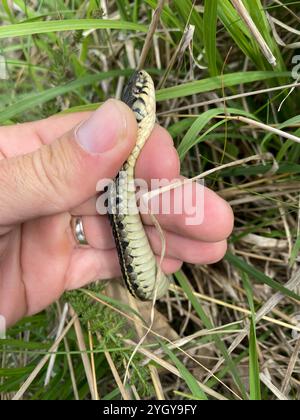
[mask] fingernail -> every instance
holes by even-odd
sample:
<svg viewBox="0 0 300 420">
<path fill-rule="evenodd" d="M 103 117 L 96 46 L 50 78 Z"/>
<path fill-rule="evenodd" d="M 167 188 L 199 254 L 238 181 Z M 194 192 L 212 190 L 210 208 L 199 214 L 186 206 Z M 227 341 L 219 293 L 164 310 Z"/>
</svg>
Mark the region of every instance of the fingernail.
<svg viewBox="0 0 300 420">
<path fill-rule="evenodd" d="M 89 119 L 79 126 L 76 132 L 76 140 L 83 149 L 90 153 L 99 154 L 106 152 L 114 148 L 120 139 L 125 137 L 127 129 L 127 125 L 126 116 L 116 100 L 109 100 L 95 111 Z"/>
</svg>

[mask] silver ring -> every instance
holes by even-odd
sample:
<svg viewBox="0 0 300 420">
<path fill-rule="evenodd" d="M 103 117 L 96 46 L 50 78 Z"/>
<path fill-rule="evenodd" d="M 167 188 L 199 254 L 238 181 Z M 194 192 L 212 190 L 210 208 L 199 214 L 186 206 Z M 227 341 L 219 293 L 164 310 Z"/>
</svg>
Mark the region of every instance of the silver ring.
<svg viewBox="0 0 300 420">
<path fill-rule="evenodd" d="M 75 240 L 78 245 L 83 246 L 89 246 L 89 244 L 86 238 L 85 232 L 84 230 L 82 217 L 78 217 L 73 217 L 72 220 L 72 229 Z"/>
</svg>

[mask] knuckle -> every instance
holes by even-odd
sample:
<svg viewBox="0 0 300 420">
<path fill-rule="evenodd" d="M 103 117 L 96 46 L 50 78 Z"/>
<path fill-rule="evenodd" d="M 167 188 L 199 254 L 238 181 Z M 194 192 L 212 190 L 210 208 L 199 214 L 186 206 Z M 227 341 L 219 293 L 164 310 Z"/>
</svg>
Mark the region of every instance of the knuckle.
<svg viewBox="0 0 300 420">
<path fill-rule="evenodd" d="M 76 159 L 70 147 L 68 147 L 68 143 L 57 140 L 54 144 L 41 147 L 36 153 L 32 154 L 32 166 L 36 179 L 38 182 L 38 186 L 43 194 L 47 194 L 51 199 L 53 201 L 60 203 L 60 201 L 64 201 L 64 193 L 68 188 L 72 188 L 74 183 L 74 166 L 76 163 Z"/>
<path fill-rule="evenodd" d="M 24 176 L 24 172 L 23 168 L 24 164 L 24 160 L 15 157 L 8 159 L 6 158 L 0 161 L 0 176 L 1 194 L 1 198 L 0 202 L 5 205 L 13 198 L 18 190 L 23 187 L 26 181 Z"/>
</svg>

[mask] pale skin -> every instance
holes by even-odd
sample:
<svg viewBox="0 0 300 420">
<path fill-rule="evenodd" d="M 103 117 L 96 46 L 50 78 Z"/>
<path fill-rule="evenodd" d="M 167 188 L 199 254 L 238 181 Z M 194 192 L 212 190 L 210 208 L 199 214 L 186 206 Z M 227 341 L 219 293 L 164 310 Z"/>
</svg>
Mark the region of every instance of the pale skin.
<svg viewBox="0 0 300 420">
<path fill-rule="evenodd" d="M 113 238 L 107 216 L 99 216 L 96 211 L 96 184 L 99 179 L 113 177 L 132 149 L 136 136 L 136 123 L 133 115 L 127 106 L 117 101 L 109 101 L 126 119 L 126 131 L 116 149 L 100 155 L 87 153 L 74 139 L 76 135 L 74 127 L 90 117 L 91 113 L 76 113 L 19 125 L 0 127 L 0 313 L 6 317 L 9 326 L 23 317 L 41 311 L 61 296 L 64 291 L 78 288 L 98 279 L 111 279 L 121 274 Z M 233 229 L 233 214 L 229 205 L 211 190 L 205 188 L 204 222 L 197 226 L 186 226 L 186 215 L 158 215 L 158 219 L 164 231 L 167 247 L 162 269 L 168 274 L 178 270 L 184 261 L 195 264 L 212 264 L 223 258 L 227 247 L 227 239 Z M 171 180 L 179 176 L 179 160 L 171 138 L 165 129 L 157 125 L 138 159 L 135 176 L 148 180 L 155 178 L 166 178 Z M 69 223 L 73 215 L 81 215 L 90 248 L 80 248 L 76 243 Z M 149 217 L 144 216 L 143 220 L 155 255 L 160 255 L 161 240 Z M 101 142 L 101 138 L 114 132 L 114 118 L 107 113 L 105 134 L 95 131 L 94 143 Z"/>
</svg>

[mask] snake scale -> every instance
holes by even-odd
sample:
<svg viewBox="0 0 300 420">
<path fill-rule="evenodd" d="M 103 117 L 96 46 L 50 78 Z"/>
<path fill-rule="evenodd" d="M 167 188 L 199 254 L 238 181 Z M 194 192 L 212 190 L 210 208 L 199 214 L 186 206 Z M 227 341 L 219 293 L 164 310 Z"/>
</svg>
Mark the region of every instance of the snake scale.
<svg viewBox="0 0 300 420">
<path fill-rule="evenodd" d="M 146 72 L 142 70 L 134 73 L 124 89 L 121 100 L 129 106 L 135 115 L 138 127 L 136 144 L 130 155 L 119 172 L 114 182 L 108 188 L 108 211 L 117 250 L 123 278 L 128 289 L 132 295 L 142 300 L 152 300 L 155 295 L 158 299 L 165 294 L 169 287 L 169 278 L 159 270 L 156 259 L 151 247 L 141 219 L 136 200 L 136 194 L 134 180 L 136 162 L 142 150 L 154 127 L 156 116 L 155 88 L 151 76 Z"/>
</svg>

